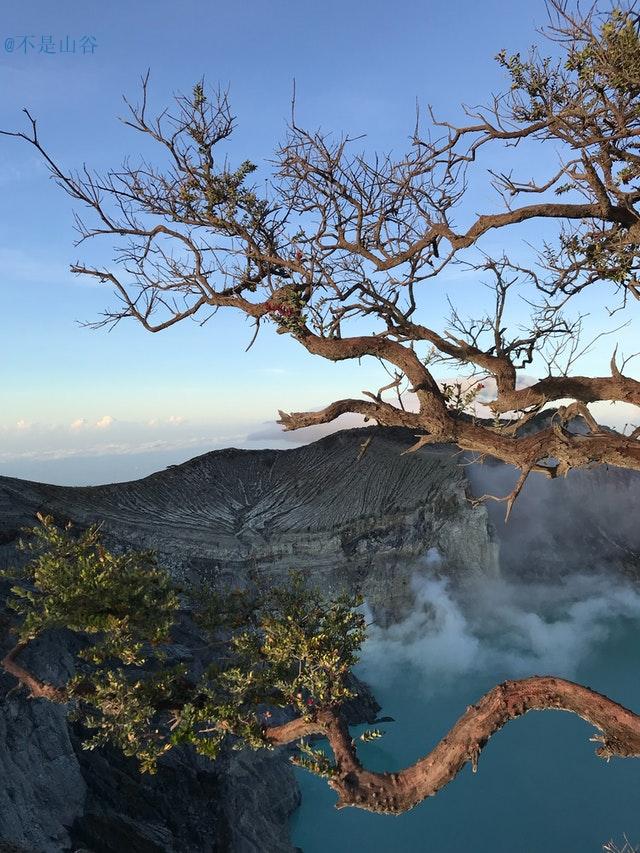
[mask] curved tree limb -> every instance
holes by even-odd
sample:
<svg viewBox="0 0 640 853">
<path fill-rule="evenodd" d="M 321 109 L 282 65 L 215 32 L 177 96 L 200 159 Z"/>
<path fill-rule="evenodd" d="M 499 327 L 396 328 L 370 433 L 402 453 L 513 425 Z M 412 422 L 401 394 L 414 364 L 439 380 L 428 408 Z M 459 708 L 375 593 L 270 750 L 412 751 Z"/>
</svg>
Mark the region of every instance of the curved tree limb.
<svg viewBox="0 0 640 853">
<path fill-rule="evenodd" d="M 640 716 L 605 696 L 579 684 L 550 676 L 536 676 L 529 678 L 505 682 L 495 687 L 469 708 L 450 730 L 427 755 L 405 769 L 394 773 L 368 771 L 362 767 L 346 724 L 337 710 L 319 711 L 314 721 L 295 720 L 286 724 L 266 729 L 265 736 L 272 745 L 282 745 L 310 735 L 325 734 L 334 755 L 337 769 L 328 782 L 338 795 L 337 808 L 351 806 L 378 813 L 399 814 L 407 811 L 443 788 L 470 762 L 475 773 L 479 755 L 491 737 L 508 722 L 532 710 L 560 710 L 575 714 L 594 726 L 600 732 L 591 740 L 601 743 L 595 754 L 607 760 L 612 757 L 640 757 Z"/>
<path fill-rule="evenodd" d="M 497 413 L 520 410 L 536 405 L 542 401 L 549 402 L 565 399 L 575 400 L 584 403 L 603 401 L 625 402 L 640 406 L 640 382 L 633 378 L 621 375 L 606 377 L 568 376 L 548 376 L 529 386 L 499 393 L 497 399 L 488 405 Z"/>
<path fill-rule="evenodd" d="M 38 678 L 20 664 L 17 659 L 28 645 L 26 641 L 15 645 L 0 662 L 0 664 L 6 672 L 13 676 L 28 690 L 30 698 L 43 698 L 58 703 L 64 703 L 68 701 L 68 695 L 66 689 L 57 687 Z"/>
<path fill-rule="evenodd" d="M 419 414 L 403 411 L 390 404 L 382 402 L 375 403 L 356 399 L 345 399 L 334 402 L 318 412 L 289 413 L 279 410 L 280 419 L 276 422 L 282 425 L 285 431 L 295 430 L 305 427 L 331 422 L 341 415 L 347 413 L 363 415 L 367 420 L 375 420 L 379 424 L 385 426 L 402 426 L 414 429 L 419 429 L 421 425 Z"/>
<path fill-rule="evenodd" d="M 288 431 L 311 425 L 331 422 L 341 415 L 350 412 L 361 414 L 385 426 L 401 426 L 425 431 L 408 451 L 414 451 L 429 443 L 455 443 L 462 449 L 493 457 L 524 471 L 542 471 L 543 460 L 554 459 L 559 463 L 555 466 L 545 465 L 544 470 L 564 473 L 573 468 L 583 467 L 594 463 L 611 465 L 640 471 L 640 443 L 637 429 L 628 436 L 612 432 L 598 432 L 587 435 L 574 434 L 557 425 L 526 436 L 515 436 L 512 430 L 493 428 L 468 419 L 457 418 L 453 412 L 447 412 L 444 424 L 439 415 L 432 417 L 428 409 L 417 413 L 404 411 L 390 404 L 346 399 L 336 402 L 317 412 L 297 413 L 280 413 L 279 423 Z"/>
</svg>

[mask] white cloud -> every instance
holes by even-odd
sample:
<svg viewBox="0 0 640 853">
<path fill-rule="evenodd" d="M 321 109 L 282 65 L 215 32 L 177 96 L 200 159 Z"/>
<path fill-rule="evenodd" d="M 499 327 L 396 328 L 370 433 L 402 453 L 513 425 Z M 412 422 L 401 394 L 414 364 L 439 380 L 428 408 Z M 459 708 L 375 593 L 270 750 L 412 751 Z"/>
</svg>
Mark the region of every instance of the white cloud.
<svg viewBox="0 0 640 853">
<path fill-rule="evenodd" d="M 0 452 L 0 464 L 24 461 L 40 461 L 61 460 L 75 458 L 89 458 L 105 456 L 119 456 L 148 453 L 155 451 L 181 451 L 196 447 L 198 454 L 214 448 L 231 446 L 244 443 L 246 439 L 245 433 L 228 435 L 211 433 L 196 435 L 174 440 L 166 439 L 120 441 L 86 445 L 81 447 L 58 447 L 43 449 L 39 448 L 16 451 Z"/>
<path fill-rule="evenodd" d="M 16 424 L 16 428 L 21 431 L 27 430 L 31 428 L 32 424 L 24 419 L 19 419 Z"/>
<path fill-rule="evenodd" d="M 599 424 L 600 423 L 621 431 L 626 428 L 628 434 L 635 426 L 640 425 L 640 409 L 636 406 L 630 403 L 620 402 L 615 403 L 603 401 L 593 403 L 589 404 L 589 408 Z"/>
<path fill-rule="evenodd" d="M 111 427 L 115 420 L 111 415 L 105 415 L 95 423 L 96 428 L 101 429 L 107 429 Z"/>
<path fill-rule="evenodd" d="M 415 668 L 416 685 L 425 686 L 425 694 L 431 694 L 451 681 L 476 673 L 500 671 L 505 676 L 518 678 L 532 673 L 549 671 L 566 678 L 574 678 L 577 668 L 614 629 L 617 622 L 627 619 L 640 621 L 640 595 L 632 585 L 607 573 L 566 576 L 556 583 L 530 583 L 501 579 L 468 580 L 454 587 L 448 580 L 425 573 L 414 577 L 412 584 L 415 599 L 413 609 L 405 620 L 385 628 L 374 623 L 369 629 L 360 664 L 361 675 L 368 680 L 375 670 L 376 683 L 393 684 L 397 674 Z"/>
<path fill-rule="evenodd" d="M 222 433 L 219 424 L 189 424 L 184 417 L 175 415 L 171 418 L 166 416 L 137 421 L 120 420 L 109 414 L 98 418 L 90 416 L 55 424 L 31 423 L 25 422 L 22 428 L 15 422 L 0 426 L 0 465 L 10 465 L 21 461 L 29 462 L 150 453 L 156 451 L 181 453 L 194 447 L 194 455 L 216 447 L 243 444 L 248 430 L 255 424 L 237 425 Z"/>
</svg>

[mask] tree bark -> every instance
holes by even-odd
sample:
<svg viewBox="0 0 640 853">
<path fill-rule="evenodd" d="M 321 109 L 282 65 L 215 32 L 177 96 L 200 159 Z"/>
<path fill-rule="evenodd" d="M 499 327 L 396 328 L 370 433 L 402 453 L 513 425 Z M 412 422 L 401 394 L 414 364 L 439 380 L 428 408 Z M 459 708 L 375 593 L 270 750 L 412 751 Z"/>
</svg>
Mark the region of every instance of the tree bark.
<svg viewBox="0 0 640 853">
<path fill-rule="evenodd" d="M 328 783 L 338 794 L 337 808 L 351 806 L 378 813 L 399 814 L 409 810 L 447 785 L 468 762 L 475 772 L 479 755 L 490 738 L 508 722 L 532 710 L 560 710 L 576 714 L 594 726 L 600 733 L 591 739 L 601 744 L 596 751 L 597 755 L 608 760 L 612 757 L 640 757 L 640 716 L 605 696 L 579 684 L 550 676 L 535 676 L 527 679 L 505 682 L 495 687 L 469 708 L 442 740 L 424 757 L 405 769 L 395 773 L 367 771 L 360 763 L 347 726 L 337 709 L 320 711 L 312 721 L 297 720 L 266 730 L 266 738 L 274 745 L 282 745 L 306 736 L 322 733 L 327 737 L 335 758 L 336 771 Z"/>
<path fill-rule="evenodd" d="M 558 464 L 545 466 L 547 475 L 553 477 L 590 464 L 607 464 L 633 470 L 640 470 L 640 444 L 637 431 L 627 436 L 612 431 L 585 435 L 570 433 L 559 424 L 526 436 L 515 436 L 509 431 L 488 427 L 467 417 L 462 417 L 451 411 L 443 416 L 440 410 L 433 418 L 429 411 L 405 412 L 387 403 L 372 403 L 354 400 L 340 400 L 317 412 L 286 413 L 281 411 L 279 423 L 288 431 L 311 425 L 331 422 L 341 414 L 349 412 L 362 414 L 383 426 L 400 426 L 415 429 L 424 434 L 415 436 L 420 440 L 410 450 L 416 450 L 425 444 L 435 442 L 456 444 L 462 449 L 489 456 L 516 467 L 522 471 L 543 470 L 541 463 L 549 459 L 556 459 Z"/>
<path fill-rule="evenodd" d="M 14 676 L 29 692 L 31 698 L 42 698 L 59 703 L 64 703 L 68 701 L 68 695 L 66 690 L 43 681 L 35 676 L 17 662 L 18 655 L 27 647 L 28 641 L 17 643 L 0 662 L 0 664 L 6 672 Z"/>
</svg>

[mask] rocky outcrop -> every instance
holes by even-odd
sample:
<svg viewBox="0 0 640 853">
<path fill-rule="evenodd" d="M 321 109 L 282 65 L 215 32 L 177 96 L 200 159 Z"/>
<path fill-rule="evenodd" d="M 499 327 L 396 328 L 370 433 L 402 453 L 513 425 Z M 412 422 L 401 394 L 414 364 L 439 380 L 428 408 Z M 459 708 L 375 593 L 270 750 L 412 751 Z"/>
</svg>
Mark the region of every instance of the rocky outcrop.
<svg viewBox="0 0 640 853">
<path fill-rule="evenodd" d="M 42 700 L 28 702 L 15 694 L 10 699 L 4 698 L 0 707 L 0 774 L 3 783 L 0 789 L 0 837 L 23 843 L 38 851 L 68 849 L 69 837 L 68 829 L 82 810 L 86 794 L 86 787 L 76 756 L 63 709 L 51 707 Z"/>
<path fill-rule="evenodd" d="M 40 853 L 87 849 L 93 853 L 217 853 L 229 850 L 257 853 L 266 849 L 279 853 L 293 853 L 288 837 L 288 817 L 299 803 L 299 792 L 285 752 L 269 753 L 229 751 L 213 764 L 187 749 L 174 749 L 161 763 L 156 776 L 141 775 L 135 762 L 114 749 L 87 751 L 82 748 L 84 733 L 78 724 L 69 723 L 63 708 L 40 699 L 31 701 L 3 672 L 0 681 L 0 838 L 25 845 L 28 851 Z M 75 638 L 62 632 L 40 638 L 24 653 L 30 669 L 54 684 L 66 680 L 73 670 Z M 203 636 L 189 630 L 189 623 L 178 625 L 180 644 L 169 650 L 172 658 L 200 665 L 188 647 L 202 648 Z M 0 635 L 0 655 L 5 653 L 12 641 L 6 630 Z"/>
<path fill-rule="evenodd" d="M 6 674 L 0 679 L 0 831 L 2 837 L 24 845 L 25 853 L 52 853 L 65 850 L 87 850 L 93 853 L 218 853 L 229 851 L 240 853 L 293 853 L 288 831 L 288 820 L 301 798 L 285 749 L 257 752 L 228 750 L 213 763 L 186 749 L 176 749 L 160 762 L 156 776 L 141 775 L 134 760 L 125 758 L 117 749 L 83 750 L 83 732 L 78 725 L 70 725 L 63 709 L 44 700 L 28 700 L 23 692 L 12 690 Z M 59 684 L 68 674 L 73 661 L 69 651 L 70 639 L 62 634 L 38 641 L 29 664 L 40 676 Z M 353 689 L 359 694 L 345 709 L 350 722 L 374 721 L 379 708 L 367 687 L 353 678 Z M 188 637 L 185 625 L 181 626 L 182 659 L 190 659 L 188 645 L 202 644 L 202 637 Z M 5 636 L 0 644 L 0 654 L 6 651 L 9 638 Z"/>
<path fill-rule="evenodd" d="M 470 572 L 495 574 L 498 569 L 497 547 L 488 530 L 485 507 L 474 508 L 467 499 L 467 480 L 458 455 L 449 447 L 425 448 L 415 454 L 401 455 L 414 440 L 406 430 L 370 428 L 338 432 L 313 444 L 289 450 L 218 450 L 135 482 L 94 487 L 68 488 L 0 478 L 0 544 L 0 560 L 13 559 L 13 543 L 21 526 L 32 523 L 36 510 L 81 526 L 100 521 L 111 542 L 153 548 L 177 576 L 228 586 L 241 584 L 252 575 L 284 579 L 291 568 L 307 568 L 326 590 L 361 589 L 372 606 L 392 614 L 408 602 L 409 580 L 429 548 L 437 548 L 443 559 L 442 570 L 453 576 Z M 360 459 L 364 440 L 372 439 Z"/>
</svg>

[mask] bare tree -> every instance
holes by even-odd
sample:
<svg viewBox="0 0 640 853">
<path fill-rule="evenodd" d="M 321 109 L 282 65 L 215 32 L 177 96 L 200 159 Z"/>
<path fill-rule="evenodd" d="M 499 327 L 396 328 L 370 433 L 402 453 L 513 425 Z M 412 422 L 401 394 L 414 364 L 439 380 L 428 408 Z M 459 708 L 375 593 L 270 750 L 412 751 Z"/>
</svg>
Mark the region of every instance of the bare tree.
<svg viewBox="0 0 640 853">
<path fill-rule="evenodd" d="M 139 104 L 128 103 L 127 126 L 156 142 L 163 155 L 159 164 L 129 162 L 104 174 L 65 171 L 41 143 L 35 118 L 27 111 L 28 130 L 3 133 L 25 140 L 40 152 L 59 185 L 89 210 L 90 222 L 78 217 L 79 245 L 100 237 L 118 238 L 117 262 L 106 268 L 78 262 L 71 270 L 112 285 L 119 303 L 93 325 L 110 325 L 130 316 L 154 333 L 190 317 L 204 322 L 221 308 L 237 308 L 256 324 L 252 341 L 266 322 L 294 338 L 307 352 L 334 361 L 372 357 L 385 363 L 393 382 L 376 393 L 334 401 L 320 411 L 279 414 L 286 431 L 328 422 L 349 411 L 385 426 L 405 426 L 416 432 L 414 449 L 432 442 L 449 442 L 518 467 L 522 476 L 508 499 L 509 509 L 530 471 L 553 477 L 596 462 L 640 470 L 640 427 L 627 434 L 600 430 L 586 405 L 596 401 L 620 401 L 640 406 L 640 382 L 623 372 L 615 348 L 606 375 L 579 376 L 574 363 L 590 344 L 578 343 L 582 320 L 566 314 L 577 295 L 592 287 L 608 290 L 619 309 L 633 309 L 640 296 L 638 248 L 640 244 L 640 40 L 636 3 L 574 12 L 565 0 L 549 0 L 543 37 L 551 43 L 553 59 L 534 49 L 529 56 L 498 54 L 511 87 L 483 108 L 467 109 L 467 124 L 458 125 L 431 118 L 428 134 L 417 121 L 406 156 L 359 154 L 357 139 L 302 129 L 295 118 L 295 99 L 287 137 L 275 154 L 271 187 L 265 192 L 250 184 L 252 162 L 233 168 L 217 154 L 235 123 L 225 92 L 206 93 L 202 82 L 157 117 L 149 116 L 147 75 Z M 466 322 L 454 307 L 449 323 L 422 322 L 429 291 L 446 268 L 462 264 L 492 288 L 495 305 L 485 316 Z M 499 210 L 476 215 L 468 209 L 470 182 L 487 178 L 479 155 L 504 148 L 514 157 L 526 145 L 552 151 L 558 165 L 540 180 L 519 178 L 512 172 L 490 172 Z M 553 222 L 557 237 L 537 247 L 535 261 L 486 254 L 485 235 L 511 232 L 531 220 Z M 508 331 L 505 308 L 516 288 L 529 294 L 529 328 Z M 546 405 L 564 400 L 550 427 L 529 435 L 517 429 Z M 488 404 L 495 417 L 482 420 L 468 414 L 475 395 L 488 378 L 495 391 Z M 434 377 L 433 363 L 446 360 L 455 374 L 470 371 L 464 382 L 441 384 Z M 541 361 L 548 374 L 524 388 L 517 380 L 522 370 Z M 566 425 L 577 414 L 584 416 L 590 432 L 576 436 Z M 404 386 L 414 395 L 415 407 L 403 404 Z M 371 324 L 371 333 L 351 333 L 365 321 Z"/>
</svg>

